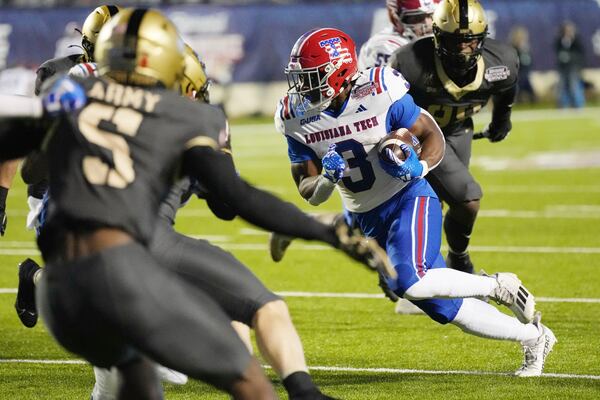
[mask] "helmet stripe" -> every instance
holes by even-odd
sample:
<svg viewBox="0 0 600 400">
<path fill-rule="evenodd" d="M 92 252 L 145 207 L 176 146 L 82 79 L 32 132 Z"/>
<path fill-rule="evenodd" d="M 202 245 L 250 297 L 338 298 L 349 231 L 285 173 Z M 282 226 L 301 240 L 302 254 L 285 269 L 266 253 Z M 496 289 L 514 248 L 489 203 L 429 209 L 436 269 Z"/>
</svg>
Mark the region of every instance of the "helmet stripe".
<svg viewBox="0 0 600 400">
<path fill-rule="evenodd" d="M 462 30 L 468 30 L 469 28 L 468 15 L 468 0 L 459 0 L 459 29 Z"/>
<path fill-rule="evenodd" d="M 132 13 L 130 17 L 126 31 L 126 37 L 131 38 L 137 38 L 139 29 L 143 18 L 148 9 L 135 9 Z"/>
<path fill-rule="evenodd" d="M 109 14 L 112 17 L 116 14 L 118 13 L 119 9 L 114 5 L 109 5 L 105 6 L 107 7 Z"/>
</svg>

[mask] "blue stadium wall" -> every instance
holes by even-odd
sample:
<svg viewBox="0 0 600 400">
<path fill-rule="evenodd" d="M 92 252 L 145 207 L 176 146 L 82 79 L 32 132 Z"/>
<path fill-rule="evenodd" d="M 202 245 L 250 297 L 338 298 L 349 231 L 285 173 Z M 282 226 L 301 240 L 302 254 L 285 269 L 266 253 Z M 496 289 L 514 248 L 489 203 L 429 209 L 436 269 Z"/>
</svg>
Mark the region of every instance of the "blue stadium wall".
<svg viewBox="0 0 600 400">
<path fill-rule="evenodd" d="M 248 82 L 267 82 L 284 80 L 283 71 L 290 50 L 297 37 L 311 28 L 327 26 L 340 28 L 350 34 L 360 46 L 372 32 L 376 11 L 381 10 L 384 0 L 379 3 L 353 4 L 338 3 L 284 6 L 270 5 L 221 7 L 204 5 L 172 6 L 162 8 L 176 23 L 185 39 L 203 55 L 205 52 L 209 67 L 217 78 L 223 81 Z M 561 22 L 568 19 L 576 23 L 586 48 L 586 68 L 600 68 L 600 0 L 575 0 L 561 1 L 539 0 L 483 0 L 489 17 L 492 35 L 501 40 L 507 40 L 511 28 L 516 25 L 523 25 L 529 29 L 535 70 L 551 70 L 556 66 L 553 44 Z M 66 48 L 65 27 L 79 25 L 92 9 L 86 8 L 42 9 L 20 9 L 2 8 L 0 12 L 0 68 L 23 65 L 34 68 L 43 61 L 53 57 Z M 380 11 L 379 16 L 386 15 Z"/>
</svg>

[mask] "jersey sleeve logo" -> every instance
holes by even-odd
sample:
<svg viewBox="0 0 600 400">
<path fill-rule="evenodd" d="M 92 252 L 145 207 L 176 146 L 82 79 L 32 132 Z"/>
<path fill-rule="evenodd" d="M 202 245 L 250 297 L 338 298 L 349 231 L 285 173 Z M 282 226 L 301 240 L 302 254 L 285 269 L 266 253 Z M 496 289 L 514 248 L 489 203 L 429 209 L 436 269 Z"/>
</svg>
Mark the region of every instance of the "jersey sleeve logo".
<svg viewBox="0 0 600 400">
<path fill-rule="evenodd" d="M 356 86 L 352 89 L 351 96 L 352 99 L 358 99 L 363 98 L 377 92 L 377 87 L 376 83 L 372 82 L 366 82 L 368 83 L 362 85 Z"/>
<path fill-rule="evenodd" d="M 494 82 L 498 81 L 505 80 L 510 76 L 510 69 L 506 66 L 497 66 L 491 67 L 486 69 L 484 75 L 485 79 L 489 82 Z"/>
</svg>

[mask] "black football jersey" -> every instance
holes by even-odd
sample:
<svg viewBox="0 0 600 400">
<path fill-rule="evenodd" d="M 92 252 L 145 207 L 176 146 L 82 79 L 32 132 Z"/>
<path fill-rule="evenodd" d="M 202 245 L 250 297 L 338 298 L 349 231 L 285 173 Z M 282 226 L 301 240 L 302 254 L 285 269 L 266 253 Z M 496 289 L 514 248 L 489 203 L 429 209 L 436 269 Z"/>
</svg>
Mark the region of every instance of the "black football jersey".
<svg viewBox="0 0 600 400">
<path fill-rule="evenodd" d="M 81 110 L 62 116 L 57 122 L 57 126 L 47 134 L 43 148 L 48 157 L 50 189 L 50 195 L 54 205 L 48 224 L 56 214 L 70 219 L 103 226 L 119 227 L 143 242 L 147 242 L 151 235 L 161 201 L 166 197 L 170 187 L 179 176 L 182 156 L 187 149 L 197 146 L 209 146 L 216 149 L 227 140 L 226 119 L 221 109 L 184 98 L 173 91 L 126 86 L 98 78 L 74 79 L 84 86 L 89 101 Z"/>
<path fill-rule="evenodd" d="M 517 84 L 518 70 L 518 60 L 515 49 L 494 39 L 486 39 L 483 45 L 482 54 L 478 61 L 475 79 L 470 83 L 462 87 L 457 86 L 447 75 L 442 67 L 440 59 L 435 55 L 434 42 L 433 37 L 425 37 L 409 44 L 399 49 L 392 55 L 389 65 L 399 71 L 411 85 L 409 92 L 413 97 L 417 105 L 426 110 L 434 117 L 445 135 L 464 128 L 472 128 L 472 116 L 484 107 L 492 96 L 511 89 Z"/>
<path fill-rule="evenodd" d="M 51 59 L 46 61 L 40 65 L 36 72 L 35 94 L 39 95 L 43 84 L 46 80 L 57 74 L 67 74 L 72 67 L 82 62 L 83 62 L 83 54 L 76 54 L 58 58 Z"/>
</svg>

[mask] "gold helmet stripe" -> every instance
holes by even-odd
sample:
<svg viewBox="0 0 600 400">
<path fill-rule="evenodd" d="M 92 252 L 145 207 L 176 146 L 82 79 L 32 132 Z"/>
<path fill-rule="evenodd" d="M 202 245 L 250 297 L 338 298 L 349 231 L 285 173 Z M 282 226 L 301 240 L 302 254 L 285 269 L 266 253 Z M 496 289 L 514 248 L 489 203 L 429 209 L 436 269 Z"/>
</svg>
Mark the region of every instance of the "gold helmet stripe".
<svg viewBox="0 0 600 400">
<path fill-rule="evenodd" d="M 110 15 L 110 17 L 114 17 L 113 16 L 118 13 L 119 9 L 117 6 L 113 5 L 108 5 L 106 6 Z"/>
<path fill-rule="evenodd" d="M 468 13 L 468 0 L 459 0 L 459 28 L 461 31 L 470 29 L 469 28 Z"/>
</svg>

